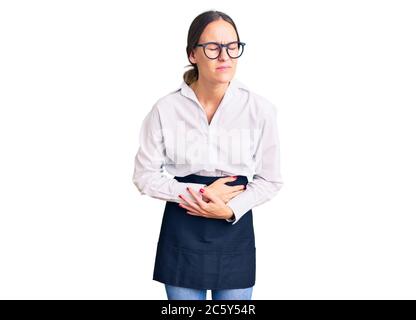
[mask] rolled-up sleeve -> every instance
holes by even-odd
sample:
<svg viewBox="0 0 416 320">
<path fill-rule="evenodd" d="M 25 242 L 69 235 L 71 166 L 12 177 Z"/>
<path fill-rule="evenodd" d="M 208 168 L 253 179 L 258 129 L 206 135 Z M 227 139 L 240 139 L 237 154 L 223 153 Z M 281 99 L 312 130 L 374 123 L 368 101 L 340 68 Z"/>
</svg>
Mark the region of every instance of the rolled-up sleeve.
<svg viewBox="0 0 416 320">
<path fill-rule="evenodd" d="M 157 199 L 179 203 L 183 201 L 179 198 L 179 194 L 187 195 L 193 202 L 195 200 L 185 188 L 190 187 L 197 191 L 206 185 L 195 183 L 186 183 L 180 182 L 173 178 L 168 177 L 164 172 L 165 158 L 166 151 L 162 128 L 157 104 L 155 104 L 144 119 L 140 130 L 139 139 L 139 147 L 134 160 L 134 171 L 132 180 L 142 196 L 144 194 Z M 203 197 L 197 192 L 201 198 Z"/>
<path fill-rule="evenodd" d="M 242 216 L 251 209 L 273 198 L 283 186 L 283 182 L 280 170 L 280 151 L 278 130 L 277 121 L 277 110 L 274 105 L 270 105 L 262 120 L 261 132 L 254 156 L 256 167 L 252 180 L 246 186 L 246 190 L 230 200 L 227 204 L 232 210 L 235 216 L 233 220 L 228 219 L 227 221 L 234 224 L 237 223 Z"/>
</svg>

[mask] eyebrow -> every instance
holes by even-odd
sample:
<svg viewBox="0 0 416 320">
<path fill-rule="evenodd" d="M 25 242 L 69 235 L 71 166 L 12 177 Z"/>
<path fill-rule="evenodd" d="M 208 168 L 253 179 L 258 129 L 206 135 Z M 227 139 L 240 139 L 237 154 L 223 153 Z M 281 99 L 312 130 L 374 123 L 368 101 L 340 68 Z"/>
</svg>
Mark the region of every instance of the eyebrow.
<svg viewBox="0 0 416 320">
<path fill-rule="evenodd" d="M 203 42 L 200 43 L 220 43 L 222 42 L 212 41 L 205 41 Z M 238 40 L 232 40 L 234 41 L 225 42 L 221 44 L 226 44 L 234 42 L 238 42 Z"/>
</svg>

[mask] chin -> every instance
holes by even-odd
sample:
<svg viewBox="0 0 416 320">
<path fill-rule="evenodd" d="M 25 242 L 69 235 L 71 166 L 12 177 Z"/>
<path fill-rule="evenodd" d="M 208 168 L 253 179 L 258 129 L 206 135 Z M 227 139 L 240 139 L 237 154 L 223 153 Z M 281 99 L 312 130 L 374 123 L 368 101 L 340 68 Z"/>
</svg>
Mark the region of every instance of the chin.
<svg viewBox="0 0 416 320">
<path fill-rule="evenodd" d="M 215 78 L 218 82 L 227 83 L 232 80 L 233 76 L 233 74 L 226 74 L 222 75 L 217 75 Z"/>
</svg>

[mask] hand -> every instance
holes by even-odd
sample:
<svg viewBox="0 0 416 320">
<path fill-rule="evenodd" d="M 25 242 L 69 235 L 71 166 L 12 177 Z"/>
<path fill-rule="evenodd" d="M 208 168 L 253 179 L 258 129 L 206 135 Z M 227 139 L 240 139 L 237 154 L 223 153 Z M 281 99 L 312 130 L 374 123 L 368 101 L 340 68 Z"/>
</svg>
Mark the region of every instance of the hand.
<svg viewBox="0 0 416 320">
<path fill-rule="evenodd" d="M 226 203 L 233 198 L 244 191 L 245 189 L 245 185 L 239 185 L 231 186 L 224 184 L 227 182 L 235 181 L 237 179 L 233 177 L 224 177 L 216 180 L 208 186 L 203 189 L 208 190 L 211 194 L 213 193 L 220 197 L 223 202 Z M 208 203 L 208 199 L 204 196 L 205 194 L 206 193 L 202 194 L 202 199 Z"/>
<path fill-rule="evenodd" d="M 186 202 L 184 203 L 179 203 L 179 206 L 187 210 L 187 213 L 195 216 L 199 216 L 207 218 L 220 219 L 231 219 L 234 215 L 232 209 L 226 205 L 222 199 L 213 192 L 206 187 L 206 188 L 200 190 L 204 190 L 203 194 L 205 198 L 207 198 L 210 202 L 206 202 L 200 198 L 200 196 L 191 188 L 188 189 L 189 192 L 195 200 L 195 202 L 183 195 L 179 195 L 180 198 Z"/>
</svg>

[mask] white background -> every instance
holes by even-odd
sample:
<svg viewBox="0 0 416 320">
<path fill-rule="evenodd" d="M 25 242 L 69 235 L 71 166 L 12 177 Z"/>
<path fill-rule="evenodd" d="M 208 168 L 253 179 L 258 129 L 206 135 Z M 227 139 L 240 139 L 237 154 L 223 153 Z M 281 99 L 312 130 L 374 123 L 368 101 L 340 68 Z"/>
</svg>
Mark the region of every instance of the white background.
<svg viewBox="0 0 416 320">
<path fill-rule="evenodd" d="M 156 100 L 179 86 L 188 61 L 186 57 L 186 37 L 191 22 L 201 12 L 212 9 L 223 11 L 234 19 L 241 38 L 247 45 L 238 65 L 237 77 L 254 91 L 266 97 L 277 105 L 281 148 L 282 174 L 285 184 L 277 196 L 254 210 L 257 251 L 257 281 L 252 299 L 416 299 L 415 214 L 416 176 L 415 127 L 416 87 L 416 7 L 414 1 L 209 1 L 61 1 L 1 1 L 0 9 L 0 299 L 166 299 L 163 285 L 151 279 L 164 202 L 140 194 L 131 181 L 141 122 Z"/>
</svg>

